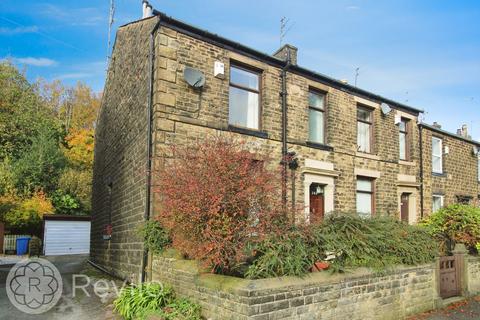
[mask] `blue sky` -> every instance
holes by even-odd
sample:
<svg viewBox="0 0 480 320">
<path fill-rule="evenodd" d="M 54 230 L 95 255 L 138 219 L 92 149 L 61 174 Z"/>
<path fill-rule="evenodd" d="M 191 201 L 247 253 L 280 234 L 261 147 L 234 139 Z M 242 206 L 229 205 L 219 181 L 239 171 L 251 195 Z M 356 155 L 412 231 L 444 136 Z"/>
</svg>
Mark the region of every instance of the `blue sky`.
<svg viewBox="0 0 480 320">
<path fill-rule="evenodd" d="M 338 0 L 334 1 L 280 0 L 244 0 L 240 1 L 212 0 L 150 0 L 155 8 L 177 18 L 268 53 L 273 53 L 279 46 L 279 23 L 281 16 L 288 16 L 292 26 L 284 41 L 299 47 L 298 64 L 329 76 L 354 82 L 355 68 L 360 67 L 357 86 L 425 110 L 425 122 L 439 121 L 445 129 L 455 132 L 464 122 L 473 128 L 473 138 L 480 140 L 480 1 L 472 0 L 446 1 L 430 0 L 396 1 Z M 109 0 L 58 1 L 26 0 L 19 1 L 1 0 L 0 5 L 0 59 L 7 57 L 26 70 L 29 78 L 60 79 L 70 84 L 83 80 L 97 91 L 103 90 L 107 49 Z M 141 0 L 115 0 L 116 8 L 112 39 L 118 26 L 140 18 L 141 12 Z"/>
</svg>

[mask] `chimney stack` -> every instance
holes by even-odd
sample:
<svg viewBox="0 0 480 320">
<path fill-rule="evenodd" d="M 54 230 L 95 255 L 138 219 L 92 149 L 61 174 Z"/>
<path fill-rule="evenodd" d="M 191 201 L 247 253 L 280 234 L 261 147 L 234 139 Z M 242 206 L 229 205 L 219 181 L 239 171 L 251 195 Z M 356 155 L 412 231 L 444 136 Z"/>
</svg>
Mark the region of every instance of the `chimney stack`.
<svg viewBox="0 0 480 320">
<path fill-rule="evenodd" d="M 297 65 L 297 54 L 298 50 L 299 49 L 294 46 L 289 44 L 285 44 L 278 50 L 273 54 L 273 56 L 280 59 L 286 62 L 289 57 L 290 59 L 290 63 L 293 65 Z"/>
<path fill-rule="evenodd" d="M 434 122 L 432 126 L 435 128 L 440 129 L 443 127 L 437 122 Z"/>
<path fill-rule="evenodd" d="M 468 127 L 465 123 L 463 126 L 462 124 L 462 128 L 458 130 L 461 134 L 461 136 L 467 139 L 471 139 L 471 137 L 468 133 Z"/>
<path fill-rule="evenodd" d="M 142 3 L 142 7 L 143 11 L 142 18 L 143 19 L 150 17 L 153 15 L 153 9 L 152 7 L 147 0 L 143 0 Z"/>
</svg>

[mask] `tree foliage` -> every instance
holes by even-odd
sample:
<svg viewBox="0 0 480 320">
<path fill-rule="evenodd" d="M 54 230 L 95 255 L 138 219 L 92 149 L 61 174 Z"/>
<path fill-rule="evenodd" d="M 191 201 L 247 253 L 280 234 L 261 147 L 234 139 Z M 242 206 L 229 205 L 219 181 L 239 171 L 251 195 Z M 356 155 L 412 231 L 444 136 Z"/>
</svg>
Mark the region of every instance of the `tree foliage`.
<svg viewBox="0 0 480 320">
<path fill-rule="evenodd" d="M 13 65 L 8 62 L 0 62 L 0 161 L 8 157 L 12 159 L 16 159 L 29 148 L 34 137 L 44 128 L 54 128 L 60 130 L 59 126 L 48 109 L 44 108 L 41 101 L 36 92 L 36 88 L 28 82 L 24 74 L 20 73 Z"/>
<path fill-rule="evenodd" d="M 38 190 L 43 190 L 47 192 L 52 192 L 57 185 L 60 174 L 66 164 L 65 158 L 59 146 L 59 140 L 55 133 L 47 129 L 42 129 L 37 136 L 33 137 L 31 147 L 23 152 L 19 157 L 14 166 L 15 181 L 15 185 L 18 191 L 22 193 L 29 194 Z"/>
<path fill-rule="evenodd" d="M 90 199 L 93 157 L 93 133 L 96 117 L 100 104 L 99 96 L 84 84 L 80 83 L 73 87 L 68 87 L 59 81 L 48 82 L 41 79 L 34 83 L 29 83 L 24 74 L 9 62 L 2 61 L 0 65 L 0 218 L 6 221 L 10 229 L 17 230 L 30 229 L 32 233 L 41 226 L 41 217 L 45 211 L 40 204 L 49 204 L 47 213 L 76 214 L 88 214 L 91 209 Z"/>
</svg>

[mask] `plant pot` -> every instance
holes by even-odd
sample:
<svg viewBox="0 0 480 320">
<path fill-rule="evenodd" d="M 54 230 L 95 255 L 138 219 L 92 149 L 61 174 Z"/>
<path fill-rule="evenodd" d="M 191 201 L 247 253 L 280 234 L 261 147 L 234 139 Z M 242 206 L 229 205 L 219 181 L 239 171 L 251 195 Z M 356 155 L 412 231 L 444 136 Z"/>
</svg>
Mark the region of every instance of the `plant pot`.
<svg viewBox="0 0 480 320">
<path fill-rule="evenodd" d="M 329 269 L 330 264 L 328 262 L 322 261 L 318 261 L 320 262 L 315 262 L 312 268 L 311 267 L 311 272 L 318 272 Z"/>
</svg>

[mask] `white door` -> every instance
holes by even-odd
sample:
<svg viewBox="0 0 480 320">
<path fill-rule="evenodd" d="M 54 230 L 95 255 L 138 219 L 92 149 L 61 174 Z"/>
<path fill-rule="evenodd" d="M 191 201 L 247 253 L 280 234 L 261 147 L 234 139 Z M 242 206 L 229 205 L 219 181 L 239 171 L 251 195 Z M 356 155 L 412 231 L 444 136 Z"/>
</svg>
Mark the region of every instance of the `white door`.
<svg viewBox="0 0 480 320">
<path fill-rule="evenodd" d="M 44 243 L 44 252 L 45 256 L 52 255 L 87 254 L 90 252 L 90 221 L 69 221 L 45 220 Z"/>
</svg>

